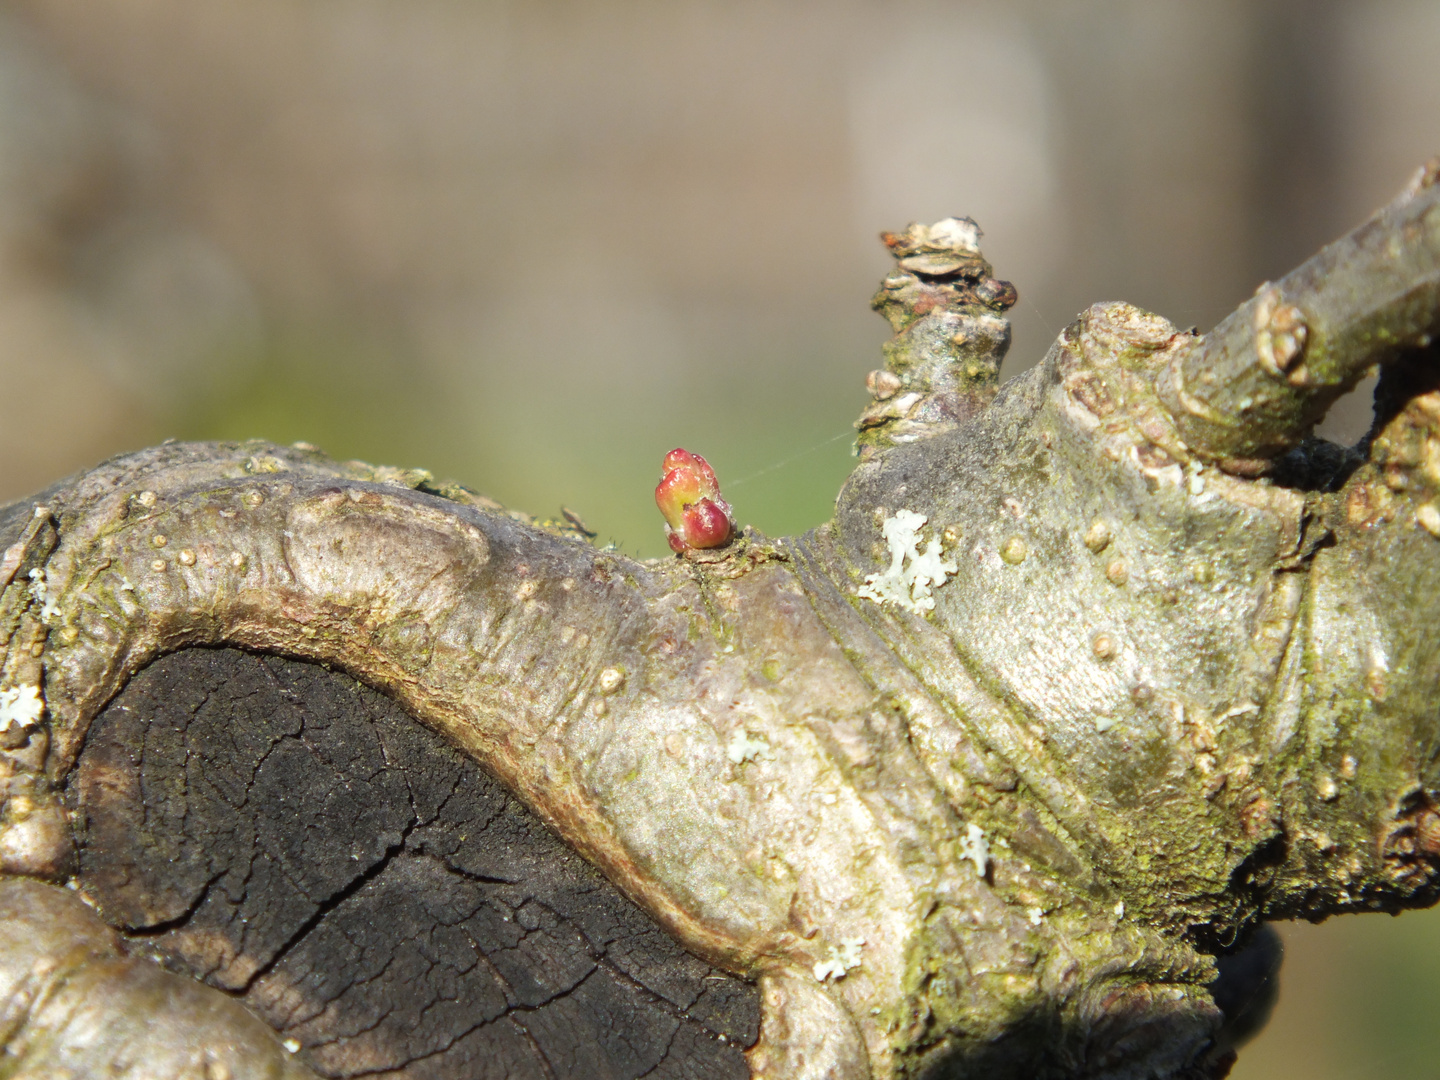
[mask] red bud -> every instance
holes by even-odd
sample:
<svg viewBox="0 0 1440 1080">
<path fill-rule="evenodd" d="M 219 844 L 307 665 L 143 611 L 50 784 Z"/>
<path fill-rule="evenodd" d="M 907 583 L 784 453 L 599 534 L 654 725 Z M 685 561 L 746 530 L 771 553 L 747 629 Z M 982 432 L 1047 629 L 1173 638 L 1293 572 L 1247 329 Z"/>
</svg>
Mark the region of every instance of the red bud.
<svg viewBox="0 0 1440 1080">
<path fill-rule="evenodd" d="M 702 549 L 714 548 L 724 545 L 730 538 L 732 526 L 727 506 L 702 498 L 699 502 L 686 507 L 684 511 L 684 531 L 686 543 L 692 547 Z"/>
<path fill-rule="evenodd" d="M 733 529 L 730 507 L 720 495 L 718 482 L 712 469 L 702 456 L 677 448 L 666 455 L 663 462 L 664 474 L 655 492 L 656 503 L 667 523 L 667 536 L 672 550 L 679 552 L 689 548 L 701 549 L 721 547 L 730 540 Z"/>
</svg>

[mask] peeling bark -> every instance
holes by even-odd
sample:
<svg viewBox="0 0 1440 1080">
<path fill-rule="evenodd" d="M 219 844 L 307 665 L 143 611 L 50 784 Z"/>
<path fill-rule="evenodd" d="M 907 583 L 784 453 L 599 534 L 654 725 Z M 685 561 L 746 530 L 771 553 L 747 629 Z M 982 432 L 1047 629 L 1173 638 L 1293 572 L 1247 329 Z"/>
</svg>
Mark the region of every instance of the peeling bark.
<svg viewBox="0 0 1440 1080">
<path fill-rule="evenodd" d="M 1436 897 L 1440 642 L 1428 604 L 1440 591 L 1440 403 L 1434 337 L 1440 323 L 1440 190 L 1433 165 L 1388 209 L 1200 337 L 1124 304 L 1096 305 L 1064 332 L 1042 365 L 996 392 L 1014 287 L 991 277 L 972 224 L 952 220 L 887 239 L 900 262 L 875 301 L 897 331 L 861 422 L 861 461 L 840 495 L 834 521 L 803 537 L 771 541 L 751 531 L 727 548 L 648 563 L 629 560 L 428 477 L 263 444 L 169 445 L 114 460 L 0 513 L 1 691 L 35 692 L 46 714 L 6 743 L 7 799 L 0 849 L 5 872 L 74 883 L 108 912 L 113 907 L 63 801 L 90 751 L 94 719 L 139 670 L 177 649 L 219 644 L 328 665 L 385 694 L 492 774 L 694 955 L 758 985 L 763 1018 L 747 1059 L 753 1078 L 1222 1077 L 1269 975 L 1264 919 L 1429 905 Z M 1351 451 L 1307 437 L 1326 405 L 1374 364 L 1385 364 L 1373 436 Z"/>
</svg>

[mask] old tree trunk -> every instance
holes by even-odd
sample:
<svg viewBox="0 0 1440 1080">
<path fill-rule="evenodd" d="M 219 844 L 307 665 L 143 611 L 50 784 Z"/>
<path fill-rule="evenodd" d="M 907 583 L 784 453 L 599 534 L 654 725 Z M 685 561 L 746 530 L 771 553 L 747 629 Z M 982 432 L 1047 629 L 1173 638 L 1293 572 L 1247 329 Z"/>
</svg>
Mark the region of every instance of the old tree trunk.
<svg viewBox="0 0 1440 1080">
<path fill-rule="evenodd" d="M 885 238 L 898 261 L 874 302 L 896 329 L 860 424 L 860 459 L 827 526 L 783 541 L 747 532 L 725 548 L 639 563 L 421 473 L 332 461 L 305 446 L 172 444 L 114 460 L 0 512 L 0 766 L 5 800 L 0 832 L 0 1076 L 813 1077 L 1221 1077 L 1264 1004 L 1275 953 L 1263 920 L 1431 904 L 1440 865 L 1440 629 L 1440 187 L 1434 162 L 1383 212 L 1200 336 L 1121 303 L 1096 305 L 1064 332 L 1042 364 L 996 391 L 1014 288 L 992 277 L 971 222 L 953 219 Z M 1351 450 L 1309 437 L 1327 406 L 1377 364 L 1382 370 L 1372 435 Z"/>
</svg>

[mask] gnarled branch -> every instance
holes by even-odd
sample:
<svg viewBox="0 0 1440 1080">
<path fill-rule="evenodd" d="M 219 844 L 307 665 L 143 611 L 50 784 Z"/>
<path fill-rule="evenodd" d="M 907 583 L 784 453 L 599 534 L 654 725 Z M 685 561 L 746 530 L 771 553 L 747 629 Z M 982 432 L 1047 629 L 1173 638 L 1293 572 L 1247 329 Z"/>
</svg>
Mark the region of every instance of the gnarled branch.
<svg viewBox="0 0 1440 1080">
<path fill-rule="evenodd" d="M 107 912 L 117 903 L 74 838 L 63 800 L 105 704 L 161 654 L 219 644 L 331 665 L 384 693 L 480 763 L 698 958 L 759 984 L 763 1018 L 747 1060 L 753 1077 L 1222 1076 L 1265 975 L 1266 942 L 1223 963 L 1266 918 L 1413 906 L 1435 899 L 1440 838 L 1432 697 L 1440 667 L 1433 599 L 1440 594 L 1440 398 L 1434 345 L 1440 213 L 1433 184 L 1422 183 L 1366 226 L 1249 303 L 1203 340 L 1124 304 L 1097 305 L 1066 330 L 1042 365 L 995 393 L 1013 287 L 990 276 L 973 224 L 954 219 L 888 239 L 900 264 L 876 300 L 898 332 L 861 423 L 863 455 L 827 526 L 775 543 L 751 532 L 724 550 L 637 563 L 421 474 L 335 463 L 310 450 L 257 444 L 169 445 L 115 460 L 3 513 L 0 688 L 27 734 L 7 734 L 8 805 L 0 845 L 6 872 L 72 882 Z M 1301 440 L 1326 403 L 1375 363 L 1387 364 L 1375 434 L 1355 452 Z"/>
</svg>

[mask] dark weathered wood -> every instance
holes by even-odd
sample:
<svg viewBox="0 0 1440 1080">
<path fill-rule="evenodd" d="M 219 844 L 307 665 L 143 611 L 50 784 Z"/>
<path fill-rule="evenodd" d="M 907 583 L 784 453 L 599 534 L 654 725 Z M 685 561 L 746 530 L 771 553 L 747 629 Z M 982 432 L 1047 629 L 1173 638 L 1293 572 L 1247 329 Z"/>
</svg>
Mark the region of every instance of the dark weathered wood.
<svg viewBox="0 0 1440 1080">
<path fill-rule="evenodd" d="M 194 649 L 164 657 L 137 675 L 95 721 L 67 793 L 82 822 L 79 881 L 106 921 L 171 965 L 237 995 L 301 1050 L 301 1058 L 323 1076 L 343 1077 L 380 1072 L 415 1078 L 745 1078 L 749 1073 L 741 1051 L 758 1037 L 759 1002 L 755 988 L 690 956 L 474 764 L 377 692 L 316 665 L 228 650 Z"/>
<path fill-rule="evenodd" d="M 1268 919 L 1426 906 L 1440 894 L 1440 727 L 1433 701 L 1440 669 L 1440 391 L 1433 382 L 1440 225 L 1436 165 L 1374 221 L 1248 308 L 1210 338 L 1227 361 L 1195 369 L 1197 337 L 1126 303 L 1095 304 L 1064 332 L 1044 362 L 990 397 L 1008 287 L 950 288 L 941 267 L 978 252 L 973 223 L 917 225 L 883 291 L 896 336 L 873 383 L 875 437 L 821 530 L 774 542 L 751 532 L 726 549 L 640 563 L 417 471 L 331 460 L 305 444 L 172 444 L 115 459 L 0 517 L 1 873 L 82 887 L 139 947 L 267 1014 L 306 1061 L 331 1074 L 654 1076 L 686 1070 L 690 1043 L 757 1080 L 936 1080 L 945 1077 L 1218 1080 L 1264 1001 L 1275 958 L 1251 932 Z M 1310 403 L 1376 363 L 1386 364 L 1375 431 L 1354 453 L 1305 443 Z M 477 764 L 419 753 L 419 729 L 366 693 L 288 664 L 198 654 L 124 685 L 161 656 L 200 646 L 249 649 L 348 671 Z M 662 939 L 562 849 L 542 872 L 529 840 L 549 836 L 497 795 L 461 806 L 484 770 L 697 960 L 642 949 Z M 698 959 L 757 984 L 743 1024 Z M 5 1047 L 56 1039 L 54 1018 L 27 1022 Z M 978 412 L 965 421 L 943 401 L 962 376 Z M 17 954 L 0 975 L 24 984 L 35 963 Z M 119 1050 L 100 1044 L 90 1074 L 106 1073 Z M 79 908 L 74 895 L 51 887 L 46 904 Z"/>
</svg>

